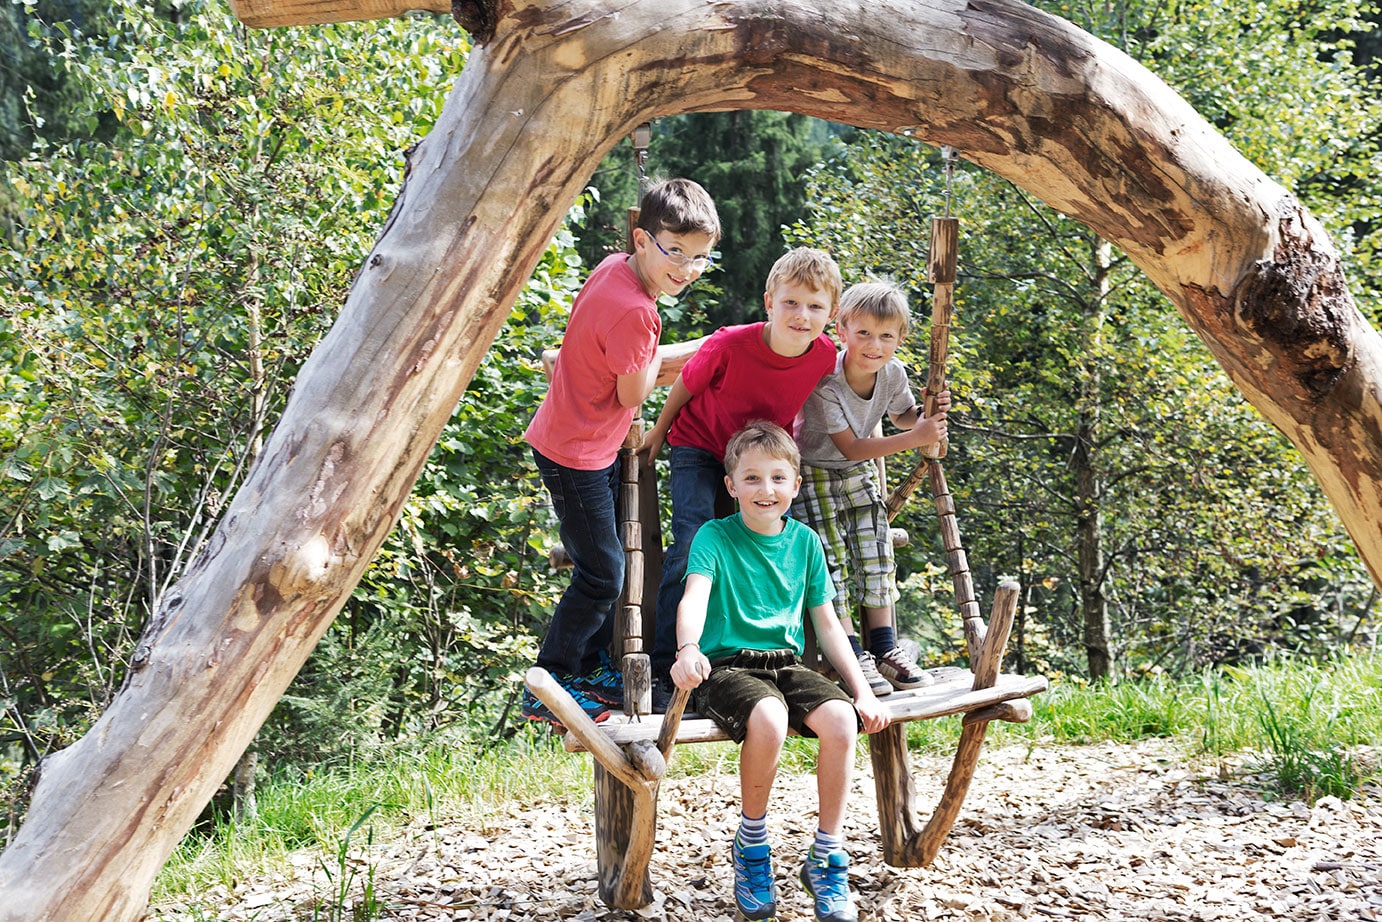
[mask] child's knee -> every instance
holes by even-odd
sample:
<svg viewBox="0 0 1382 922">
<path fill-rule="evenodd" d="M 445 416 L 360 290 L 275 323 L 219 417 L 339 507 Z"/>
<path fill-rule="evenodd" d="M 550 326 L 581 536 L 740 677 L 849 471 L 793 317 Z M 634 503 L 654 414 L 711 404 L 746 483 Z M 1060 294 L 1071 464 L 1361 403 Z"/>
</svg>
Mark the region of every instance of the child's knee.
<svg viewBox="0 0 1382 922">
<path fill-rule="evenodd" d="M 788 712 L 784 703 L 775 697 L 768 696 L 759 700 L 751 712 L 747 726 L 747 735 L 760 739 L 776 738 L 780 741 L 785 740 L 789 727 Z"/>
<path fill-rule="evenodd" d="M 808 716 L 807 723 L 821 741 L 852 745 L 857 738 L 858 725 L 856 712 L 851 704 L 842 700 L 831 700 L 821 705 Z"/>
</svg>

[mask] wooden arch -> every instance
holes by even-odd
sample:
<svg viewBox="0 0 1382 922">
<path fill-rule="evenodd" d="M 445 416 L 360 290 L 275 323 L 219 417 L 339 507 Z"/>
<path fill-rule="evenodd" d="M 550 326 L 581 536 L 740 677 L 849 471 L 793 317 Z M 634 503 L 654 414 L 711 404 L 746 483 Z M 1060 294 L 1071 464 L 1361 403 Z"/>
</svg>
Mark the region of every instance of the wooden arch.
<svg viewBox="0 0 1382 922">
<path fill-rule="evenodd" d="M 1337 252 L 1317 222 L 1144 67 L 1062 20 L 1007 0 L 457 0 L 458 19 L 479 41 L 431 133 L 411 152 L 407 182 L 335 325 L 301 370 L 291 400 L 251 475 L 202 554 L 164 599 L 141 638 L 123 688 L 87 736 L 44 762 L 26 821 L 0 859 L 0 920 L 138 920 L 158 870 L 255 733 L 338 611 L 393 524 L 428 453 L 564 212 L 612 144 L 651 117 L 694 111 L 764 108 L 792 111 L 950 145 L 1121 247 L 1169 297 L 1247 396 L 1303 452 L 1376 577 L 1382 568 L 1382 422 L 1378 339 L 1348 295 Z M 390 2 L 248 1 L 235 8 L 250 25 L 276 25 L 397 14 Z"/>
</svg>

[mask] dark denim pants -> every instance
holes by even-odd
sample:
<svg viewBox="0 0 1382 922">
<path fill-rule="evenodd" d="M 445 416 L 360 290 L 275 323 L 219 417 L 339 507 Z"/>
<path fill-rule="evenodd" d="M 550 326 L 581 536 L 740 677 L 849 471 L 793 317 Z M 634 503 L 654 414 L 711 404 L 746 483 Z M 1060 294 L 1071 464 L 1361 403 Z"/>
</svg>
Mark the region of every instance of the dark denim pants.
<svg viewBox="0 0 1382 922">
<path fill-rule="evenodd" d="M 617 525 L 616 500 L 620 482 L 618 461 L 606 468 L 594 471 L 577 470 L 558 464 L 534 449 L 532 454 L 560 522 L 560 542 L 574 566 L 571 581 L 557 605 L 536 662 L 555 674 L 589 675 L 599 663 L 599 652 L 610 648 L 615 626 L 614 610 L 624 585 L 625 557 Z"/>
<path fill-rule="evenodd" d="M 715 517 L 716 498 L 724 488 L 725 471 L 722 462 L 706 450 L 687 446 L 670 446 L 670 490 L 672 502 L 671 527 L 671 543 L 664 555 L 656 609 L 656 636 L 651 658 L 654 674 L 668 674 L 675 659 L 677 609 L 683 593 L 687 560 L 692 540 L 702 524 Z"/>
</svg>

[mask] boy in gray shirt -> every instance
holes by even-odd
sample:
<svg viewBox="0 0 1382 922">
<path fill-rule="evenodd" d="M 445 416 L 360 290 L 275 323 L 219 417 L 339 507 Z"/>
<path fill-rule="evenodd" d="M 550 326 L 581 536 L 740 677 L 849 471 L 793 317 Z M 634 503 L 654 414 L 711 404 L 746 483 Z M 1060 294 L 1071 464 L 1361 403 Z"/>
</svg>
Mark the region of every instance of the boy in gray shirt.
<svg viewBox="0 0 1382 922">
<path fill-rule="evenodd" d="M 822 379 L 806 402 L 797 439 L 802 454 L 802 486 L 791 510 L 821 536 L 836 594 L 835 605 L 869 685 L 877 695 L 928 684 L 929 677 L 897 643 L 893 608 L 895 571 L 889 526 L 876 458 L 944 440 L 947 430 L 948 392 L 938 396 L 936 415 L 922 418 L 912 395 L 906 369 L 894 354 L 909 329 L 909 310 L 904 294 L 895 287 L 879 281 L 854 285 L 842 295 L 836 327 L 842 346 L 834 373 Z M 869 645 L 864 649 L 850 623 L 846 577 L 862 612 Z M 885 414 L 902 432 L 885 438 L 873 435 Z"/>
</svg>

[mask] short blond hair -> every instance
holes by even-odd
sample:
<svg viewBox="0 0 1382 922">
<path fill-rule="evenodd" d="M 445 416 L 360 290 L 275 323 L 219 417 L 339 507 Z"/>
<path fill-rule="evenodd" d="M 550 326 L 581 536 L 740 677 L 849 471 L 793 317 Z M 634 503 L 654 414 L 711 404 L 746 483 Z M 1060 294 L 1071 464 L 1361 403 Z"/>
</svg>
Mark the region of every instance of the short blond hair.
<svg viewBox="0 0 1382 922">
<path fill-rule="evenodd" d="M 836 319 L 837 324 L 852 324 L 853 318 L 860 316 L 866 317 L 877 323 L 897 323 L 901 337 L 906 338 L 910 324 L 910 311 L 905 294 L 895 285 L 881 281 L 870 281 L 855 284 L 845 291 L 840 300 L 840 309 Z"/>
<path fill-rule="evenodd" d="M 788 461 L 795 472 L 800 473 L 800 452 L 796 442 L 782 427 L 770 421 L 757 420 L 749 423 L 735 433 L 728 441 L 723 462 L 726 473 L 732 477 L 743 454 L 756 449 L 771 458 Z"/>
<path fill-rule="evenodd" d="M 828 295 L 832 313 L 839 304 L 843 284 L 839 267 L 831 255 L 823 250 L 806 247 L 798 247 L 781 256 L 774 264 L 768 276 L 764 292 L 770 295 L 780 284 L 793 282 L 805 285 Z"/>
</svg>

